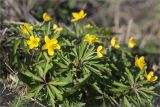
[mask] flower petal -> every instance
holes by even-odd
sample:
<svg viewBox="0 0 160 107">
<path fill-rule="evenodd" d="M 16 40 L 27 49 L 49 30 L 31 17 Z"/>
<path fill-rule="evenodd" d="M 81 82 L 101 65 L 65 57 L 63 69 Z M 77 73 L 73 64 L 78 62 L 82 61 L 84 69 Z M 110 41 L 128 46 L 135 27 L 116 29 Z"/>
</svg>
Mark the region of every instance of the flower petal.
<svg viewBox="0 0 160 107">
<path fill-rule="evenodd" d="M 35 39 L 33 35 L 31 37 L 30 35 L 30 40 L 34 40 Z"/>
<path fill-rule="evenodd" d="M 59 42 L 55 39 L 52 39 L 51 42 L 53 44 L 57 44 Z"/>
<path fill-rule="evenodd" d="M 154 76 L 153 78 L 152 76 L 152 80 L 153 82 L 157 80 L 158 78 L 158 76 Z"/>
<path fill-rule="evenodd" d="M 153 76 L 154 76 L 154 72 L 152 71 L 150 71 L 148 75 Z"/>
<path fill-rule="evenodd" d="M 30 45 L 32 43 L 30 42 L 32 41 L 28 40 L 27 39 L 26 44 Z"/>
<path fill-rule="evenodd" d="M 55 47 L 55 49 L 60 49 L 61 48 L 59 44 L 56 44 Z"/>
<path fill-rule="evenodd" d="M 48 54 L 51 56 L 55 55 L 54 54 L 54 50 L 52 49 L 48 49 Z"/>
<path fill-rule="evenodd" d="M 46 44 L 42 46 L 42 50 L 44 50 L 48 49 L 48 48 L 47 44 Z"/>
<path fill-rule="evenodd" d="M 135 41 L 133 37 L 132 36 L 129 40 L 128 45 L 129 48 L 134 48 L 135 44 Z"/>
<path fill-rule="evenodd" d="M 38 38 L 35 38 L 38 43 L 40 40 L 40 38 L 36 37 Z"/>
<path fill-rule="evenodd" d="M 43 19 L 44 21 L 48 21 L 52 19 L 51 18 L 48 14 L 48 13 L 45 12 L 43 15 Z"/>
<path fill-rule="evenodd" d="M 47 36 L 46 35 L 44 39 L 46 43 L 50 41 L 49 37 Z"/>
</svg>

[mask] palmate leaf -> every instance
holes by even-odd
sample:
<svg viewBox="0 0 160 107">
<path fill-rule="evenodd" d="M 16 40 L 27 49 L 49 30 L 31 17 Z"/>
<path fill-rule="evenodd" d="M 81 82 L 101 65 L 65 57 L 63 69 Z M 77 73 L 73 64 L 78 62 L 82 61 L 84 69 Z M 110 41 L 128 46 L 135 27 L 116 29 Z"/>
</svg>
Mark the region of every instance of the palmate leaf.
<svg viewBox="0 0 160 107">
<path fill-rule="evenodd" d="M 77 101 L 69 100 L 66 99 L 64 100 L 62 105 L 59 106 L 63 107 L 84 107 L 85 105 L 85 103 Z"/>
<path fill-rule="evenodd" d="M 70 73 L 66 76 L 68 77 L 64 77 L 53 80 L 48 83 L 51 84 L 55 86 L 65 86 L 70 83 L 72 82 L 72 77 Z"/>
<path fill-rule="evenodd" d="M 91 72 L 86 68 L 84 68 L 86 72 L 86 73 L 83 78 L 77 80 L 80 81 L 76 84 L 74 85 L 76 86 L 66 89 L 66 92 L 69 94 L 73 94 L 74 93 L 79 89 L 86 83 L 89 78 L 91 74 Z"/>
<path fill-rule="evenodd" d="M 85 52 L 82 58 L 83 61 L 91 60 L 96 57 L 92 55 L 94 55 L 95 54 L 94 49 L 95 51 L 95 47 L 93 46 L 86 51 Z"/>
<path fill-rule="evenodd" d="M 62 74 L 63 72 L 67 72 L 66 73 L 71 69 L 72 69 L 71 65 L 66 65 L 68 64 L 61 62 L 55 61 L 53 62 L 54 68 L 55 72 L 56 70 L 56 75 Z"/>
<path fill-rule="evenodd" d="M 24 96 L 24 100 L 25 99 L 29 100 L 31 98 L 37 96 L 35 95 L 39 95 L 38 94 L 42 89 L 44 85 L 37 85 L 39 86 L 35 86 L 35 88 L 33 88 Z"/>
<path fill-rule="evenodd" d="M 41 78 L 44 78 L 46 74 L 49 70 L 50 69 L 54 66 L 53 65 L 50 61 L 46 61 L 42 60 L 42 61 L 39 62 L 41 63 L 36 63 L 34 66 L 35 70 L 39 75 Z"/>
<path fill-rule="evenodd" d="M 95 63 L 91 64 L 92 66 L 93 67 L 101 72 L 102 76 L 109 76 L 110 75 L 111 76 L 112 75 L 111 71 L 112 70 L 104 65 L 100 64 L 100 61 L 99 63 Z M 91 62 L 87 63 L 90 64 L 90 63 Z M 107 75 L 104 75 L 105 74 Z"/>
<path fill-rule="evenodd" d="M 72 46 L 71 42 L 69 40 L 62 38 L 62 41 L 65 43 L 60 45 L 68 46 Z"/>
<path fill-rule="evenodd" d="M 65 55 L 61 50 L 60 52 L 59 50 L 58 55 L 65 64 L 65 65 L 69 65 L 72 61 L 69 59 L 67 55 Z"/>
<path fill-rule="evenodd" d="M 48 72 L 53 66 L 53 65 L 50 61 L 46 60 L 48 61 L 45 63 L 44 73 L 43 78 L 45 78 L 45 77 Z"/>
</svg>

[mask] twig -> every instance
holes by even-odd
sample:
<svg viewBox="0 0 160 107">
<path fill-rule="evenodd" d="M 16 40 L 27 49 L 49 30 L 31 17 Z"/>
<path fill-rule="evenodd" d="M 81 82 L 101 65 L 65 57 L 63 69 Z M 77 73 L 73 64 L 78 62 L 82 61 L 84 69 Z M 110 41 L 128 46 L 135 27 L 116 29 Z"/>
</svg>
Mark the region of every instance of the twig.
<svg viewBox="0 0 160 107">
<path fill-rule="evenodd" d="M 115 8 L 114 12 L 115 10 L 114 17 L 115 31 L 117 32 L 119 28 L 120 22 L 120 8 L 122 0 L 121 2 L 121 0 L 117 0 L 115 7 Z"/>
<path fill-rule="evenodd" d="M 32 102 L 33 101 L 42 107 L 46 107 L 46 106 L 39 102 L 35 99 L 31 98 Z"/>
<path fill-rule="evenodd" d="M 24 24 L 24 22 L 20 22 L 12 21 L 4 21 L 4 23 L 9 24 L 14 24 L 19 25 Z"/>
<path fill-rule="evenodd" d="M 3 84 L 3 88 L 2 93 L 6 90 L 6 86 L 4 82 Z"/>
<path fill-rule="evenodd" d="M 3 32 L 2 33 L 3 36 L 6 32 L 8 28 L 5 28 Z"/>
<path fill-rule="evenodd" d="M 33 16 L 31 16 L 33 15 L 29 13 L 29 10 L 26 10 L 26 7 L 20 4 L 18 3 L 20 2 L 16 2 L 13 0 L 5 0 L 8 2 L 9 6 L 13 8 L 16 13 L 23 19 L 28 20 L 28 19 L 32 19 L 32 21 L 38 22 L 38 20 Z"/>
<path fill-rule="evenodd" d="M 9 28 L 5 28 L 3 31 L 1 36 L 0 37 L 0 44 L 2 42 L 4 35 L 8 29 Z"/>
<path fill-rule="evenodd" d="M 13 72 L 8 71 L 12 74 L 15 74 L 13 73 L 14 71 L 6 62 L 4 64 Z"/>
<path fill-rule="evenodd" d="M 132 24 L 133 24 L 133 20 L 131 18 L 128 23 L 127 31 L 126 36 L 125 42 L 127 43 L 128 40 L 130 36 L 131 32 Z"/>
</svg>

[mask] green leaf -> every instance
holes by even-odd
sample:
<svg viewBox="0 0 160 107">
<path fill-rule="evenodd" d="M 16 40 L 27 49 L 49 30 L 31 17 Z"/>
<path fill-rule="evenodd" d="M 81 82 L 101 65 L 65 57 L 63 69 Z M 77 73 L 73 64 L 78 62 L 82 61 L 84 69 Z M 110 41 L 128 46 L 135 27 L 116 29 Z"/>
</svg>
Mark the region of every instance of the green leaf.
<svg viewBox="0 0 160 107">
<path fill-rule="evenodd" d="M 52 63 L 49 63 L 51 62 L 47 60 L 46 64 L 45 62 L 44 74 L 43 78 L 45 78 L 45 76 L 49 70 L 53 67 Z"/>
<path fill-rule="evenodd" d="M 22 73 L 23 74 L 27 76 L 32 78 L 34 80 L 43 82 L 42 81 L 42 79 L 34 74 L 28 70 Z"/>
<path fill-rule="evenodd" d="M 69 58 L 68 60 L 67 56 L 66 58 L 62 51 L 59 51 L 58 54 L 59 56 L 66 65 L 69 65 L 71 62 Z"/>
<path fill-rule="evenodd" d="M 103 95 L 103 102 L 102 107 L 112 107 L 111 104 L 110 97 L 108 95 L 104 94 Z"/>
<path fill-rule="evenodd" d="M 78 58 L 81 59 L 85 53 L 85 51 L 87 51 L 86 47 L 87 43 L 82 41 L 78 49 Z"/>
<path fill-rule="evenodd" d="M 123 106 L 121 107 L 131 107 L 130 103 L 129 102 L 125 96 L 123 98 Z"/>
<path fill-rule="evenodd" d="M 144 98 L 149 99 L 151 97 L 149 95 L 142 91 L 138 91 Z"/>
<path fill-rule="evenodd" d="M 139 71 L 135 77 L 135 82 L 136 82 L 141 78 L 139 77 L 144 76 L 144 71 Z"/>
<path fill-rule="evenodd" d="M 85 103 L 77 101 L 73 101 L 72 99 L 70 100 L 66 99 L 62 102 L 64 103 L 60 106 L 62 107 L 85 107 Z"/>
<path fill-rule="evenodd" d="M 88 71 L 85 72 L 89 72 L 83 76 L 85 77 L 78 80 L 80 82 L 78 83 L 74 86 L 75 87 L 69 88 L 65 91 L 70 94 L 73 94 L 74 93 L 86 83 L 89 78 L 91 74 L 89 70 L 88 69 L 84 69 Z"/>
<path fill-rule="evenodd" d="M 62 40 L 67 44 L 65 45 L 72 46 L 71 42 L 69 40 L 62 38 Z"/>
<path fill-rule="evenodd" d="M 119 88 L 113 88 L 109 89 L 110 91 L 115 92 L 121 92 L 126 93 L 127 90 L 128 92 L 127 88 L 121 88 L 123 87 Z"/>
<path fill-rule="evenodd" d="M 110 65 L 113 69 L 114 70 L 118 72 L 119 72 L 119 70 L 116 66 L 115 64 L 110 64 Z"/>
<path fill-rule="evenodd" d="M 62 92 L 57 89 L 57 88 L 52 85 L 49 85 L 51 92 L 54 92 L 58 100 L 62 101 L 63 99 Z"/>
<path fill-rule="evenodd" d="M 48 83 L 51 84 L 55 86 L 65 86 L 70 83 L 72 82 L 72 76 L 68 74 L 69 75 L 65 78 L 61 78 L 56 80 L 52 80 L 52 81 Z"/>
<path fill-rule="evenodd" d="M 44 71 L 41 66 L 37 65 L 36 67 L 38 71 L 37 71 L 41 78 L 42 77 L 44 76 Z"/>
<path fill-rule="evenodd" d="M 160 96 L 160 95 L 151 90 L 150 90 L 147 88 L 140 88 L 138 89 L 146 93 L 157 96 Z"/>
<path fill-rule="evenodd" d="M 138 92 L 136 91 L 134 91 L 136 95 L 138 100 L 139 100 L 140 103 L 141 99 L 141 98 Z"/>
<path fill-rule="evenodd" d="M 127 86 L 122 83 L 115 81 L 114 80 L 113 85 L 114 85 L 125 88 L 128 88 L 128 86 Z"/>
<path fill-rule="evenodd" d="M 98 93 L 103 94 L 102 89 L 101 91 L 100 87 L 97 86 L 97 83 L 93 83 L 95 84 L 91 84 L 91 85 Z"/>
<path fill-rule="evenodd" d="M 46 52 L 43 52 L 43 54 L 46 60 L 49 61 L 50 59 L 50 58 Z"/>
<path fill-rule="evenodd" d="M 22 40 L 20 39 L 18 39 L 16 43 L 15 41 L 16 45 L 15 43 L 13 49 L 13 54 L 15 55 L 17 51 L 18 47 L 20 44 Z"/>
<path fill-rule="evenodd" d="M 29 99 L 35 96 L 40 92 L 38 91 L 41 91 L 44 85 L 39 85 L 29 91 L 24 97 L 24 99 L 30 100 Z"/>
<path fill-rule="evenodd" d="M 133 85 L 134 84 L 134 80 L 133 76 L 129 70 L 128 68 L 125 68 L 127 75 L 126 75 L 129 81 L 130 85 Z"/>
<path fill-rule="evenodd" d="M 98 70 L 93 67 L 89 65 L 86 65 L 87 68 L 91 71 L 100 76 L 102 75 L 100 70 Z"/>
<path fill-rule="evenodd" d="M 53 62 L 61 68 L 68 69 L 68 66 L 60 62 Z"/>
<path fill-rule="evenodd" d="M 93 46 L 87 50 L 84 54 L 82 60 L 84 61 L 93 59 L 93 55 L 95 52 L 94 51 L 95 47 Z"/>
<path fill-rule="evenodd" d="M 50 104 L 51 102 L 52 107 L 55 107 L 55 99 L 54 101 L 55 97 L 55 93 L 52 93 L 49 87 L 47 85 L 47 91 L 49 95 L 50 99 L 49 97 Z"/>
</svg>

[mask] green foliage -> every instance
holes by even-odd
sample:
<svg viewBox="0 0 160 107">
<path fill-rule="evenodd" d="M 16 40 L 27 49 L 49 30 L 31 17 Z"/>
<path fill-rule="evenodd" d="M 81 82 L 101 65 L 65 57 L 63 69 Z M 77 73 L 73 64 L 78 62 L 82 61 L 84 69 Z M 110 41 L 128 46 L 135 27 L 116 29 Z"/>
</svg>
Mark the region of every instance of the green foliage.
<svg viewBox="0 0 160 107">
<path fill-rule="evenodd" d="M 33 26 L 33 30 L 28 32 L 31 34 L 40 38 L 40 42 L 38 46 L 30 50 L 26 42 L 31 35 L 24 35 L 21 31 L 17 38 L 12 49 L 13 55 L 13 61 L 12 63 L 16 72 L 19 74 L 19 79 L 25 83 L 28 87 L 28 91 L 26 95 L 22 97 L 24 101 L 29 99 L 34 98 L 48 106 L 76 107 L 91 106 L 98 106 L 100 105 L 105 107 L 118 106 L 124 107 L 141 106 L 152 105 L 153 95 L 159 96 L 157 95 L 154 90 L 156 82 L 148 82 L 145 76 L 146 68 L 143 70 L 139 70 L 139 68 L 135 67 L 134 54 L 127 47 L 116 49 L 110 45 L 110 40 L 112 37 L 108 33 L 108 29 L 100 28 L 95 25 L 90 28 L 85 27 L 85 25 L 80 23 L 75 22 L 69 26 L 64 24 L 60 24 L 64 31 L 58 32 L 53 32 L 56 30 L 51 27 L 54 21 L 50 21 L 48 22 L 38 23 Z M 51 39 L 57 39 L 61 47 L 61 50 L 54 50 L 54 55 L 50 55 L 46 50 L 42 50 L 42 48 L 46 42 L 44 39 L 46 35 Z M 99 42 L 93 44 L 89 44 L 85 39 L 85 34 L 94 34 L 98 39 L 99 37 Z M 97 47 L 102 45 L 104 49 L 103 53 L 103 57 L 97 57 Z M 18 100 L 14 105 L 19 104 Z M 20 30 L 18 26 L 16 30 Z"/>
</svg>

